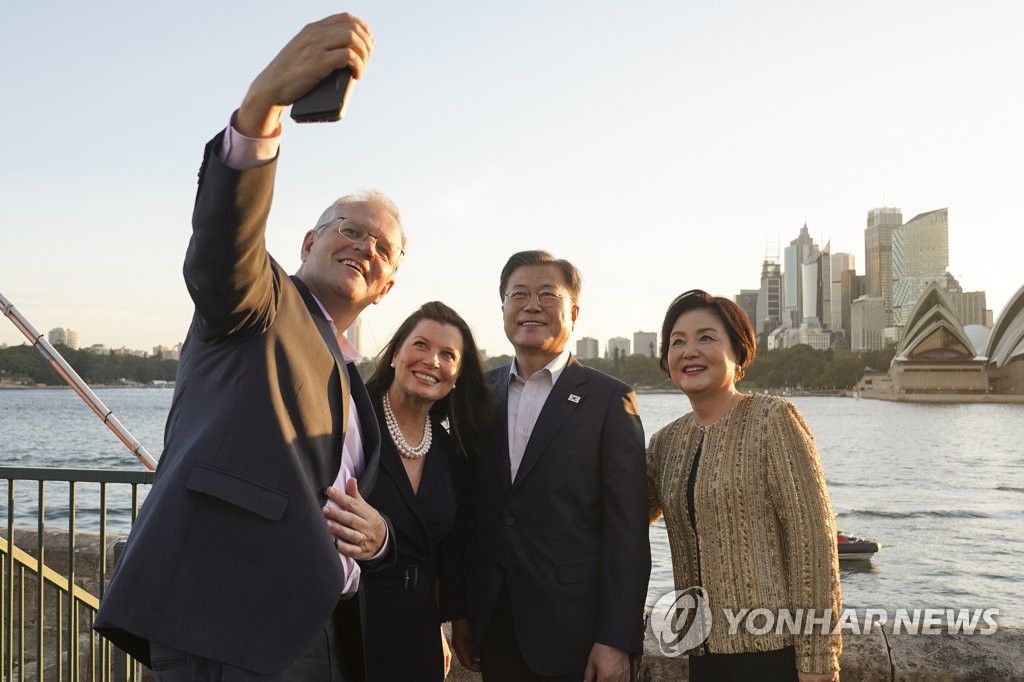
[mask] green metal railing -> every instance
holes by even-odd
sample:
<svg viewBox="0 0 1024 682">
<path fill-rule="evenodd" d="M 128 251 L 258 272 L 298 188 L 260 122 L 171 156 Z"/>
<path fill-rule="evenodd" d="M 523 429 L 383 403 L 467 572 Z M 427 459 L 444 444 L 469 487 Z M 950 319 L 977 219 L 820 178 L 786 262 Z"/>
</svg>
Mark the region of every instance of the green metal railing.
<svg viewBox="0 0 1024 682">
<path fill-rule="evenodd" d="M 92 630 L 92 623 L 115 559 L 108 561 L 108 545 L 116 545 L 120 536 L 108 532 L 108 504 L 112 491 L 130 499 L 128 528 L 135 521 L 140 503 L 140 487 L 152 484 L 154 473 L 141 471 L 0 467 L 0 479 L 7 479 L 5 532 L 0 531 L 0 554 L 2 630 L 0 636 L 0 679 L 12 682 L 29 680 L 69 682 L 136 680 L 139 666 Z M 78 531 L 76 516 L 86 491 L 98 493 L 97 518 L 90 520 L 96 532 Z M 47 487 L 67 487 L 67 510 L 47 508 Z M 48 519 L 51 526 L 65 525 L 62 531 L 47 527 Z M 35 500 L 34 521 L 32 511 L 33 487 Z"/>
</svg>

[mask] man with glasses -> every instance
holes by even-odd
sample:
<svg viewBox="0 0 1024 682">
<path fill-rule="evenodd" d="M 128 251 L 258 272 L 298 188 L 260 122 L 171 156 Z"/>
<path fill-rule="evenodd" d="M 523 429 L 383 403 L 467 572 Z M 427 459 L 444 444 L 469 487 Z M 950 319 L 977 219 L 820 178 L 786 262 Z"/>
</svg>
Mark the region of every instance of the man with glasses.
<svg viewBox="0 0 1024 682">
<path fill-rule="evenodd" d="M 367 394 L 352 362 L 358 353 L 342 334 L 366 306 L 380 302 L 393 285 L 405 245 L 397 209 L 383 194 L 371 192 L 343 197 L 330 206 L 301 241 L 301 265 L 291 278 L 266 251 L 265 239 L 283 110 L 335 69 L 348 67 L 356 79 L 362 75 L 374 41 L 368 27 L 356 17 L 342 13 L 308 25 L 288 43 L 253 83 L 227 129 L 209 142 L 202 165 L 183 275 L 196 309 L 182 354 L 158 473 L 99 609 L 96 629 L 156 671 L 159 680 L 363 680 L 358 562 L 393 561 L 394 545 L 385 519 L 364 501 L 376 478 L 380 432 Z"/>
<path fill-rule="evenodd" d="M 650 569 L 644 436 L 634 392 L 624 383 L 578 363 L 565 348 L 579 311 L 580 274 L 572 264 L 540 250 L 515 253 L 502 270 L 499 287 L 506 335 L 516 350 L 513 364 L 492 371 L 498 427 L 489 450 L 470 460 L 465 517 L 470 550 L 465 573 L 468 620 L 455 623 L 455 650 L 465 666 L 482 671 L 485 682 L 548 680 L 626 681 L 630 676 L 630 657 L 642 653 L 643 613 Z"/>
</svg>

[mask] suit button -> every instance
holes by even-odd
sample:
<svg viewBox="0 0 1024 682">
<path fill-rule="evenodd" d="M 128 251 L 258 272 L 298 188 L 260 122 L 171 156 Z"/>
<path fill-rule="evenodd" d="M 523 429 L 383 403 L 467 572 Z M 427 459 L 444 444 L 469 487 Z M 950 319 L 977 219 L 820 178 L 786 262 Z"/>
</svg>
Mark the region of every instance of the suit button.
<svg viewBox="0 0 1024 682">
<path fill-rule="evenodd" d="M 515 523 L 515 518 L 512 516 L 507 516 L 504 520 L 505 525 L 508 526 L 513 526 Z"/>
</svg>

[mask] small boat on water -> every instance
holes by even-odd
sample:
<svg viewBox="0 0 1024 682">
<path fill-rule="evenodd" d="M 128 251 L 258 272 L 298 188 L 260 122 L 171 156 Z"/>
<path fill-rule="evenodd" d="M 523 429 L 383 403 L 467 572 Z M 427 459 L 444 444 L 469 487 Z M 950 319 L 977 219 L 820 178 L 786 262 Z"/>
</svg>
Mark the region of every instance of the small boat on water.
<svg viewBox="0 0 1024 682">
<path fill-rule="evenodd" d="M 837 532 L 837 538 L 838 556 L 840 561 L 866 561 L 871 559 L 873 555 L 881 549 L 881 545 L 876 541 L 858 537 L 840 532 Z"/>
</svg>

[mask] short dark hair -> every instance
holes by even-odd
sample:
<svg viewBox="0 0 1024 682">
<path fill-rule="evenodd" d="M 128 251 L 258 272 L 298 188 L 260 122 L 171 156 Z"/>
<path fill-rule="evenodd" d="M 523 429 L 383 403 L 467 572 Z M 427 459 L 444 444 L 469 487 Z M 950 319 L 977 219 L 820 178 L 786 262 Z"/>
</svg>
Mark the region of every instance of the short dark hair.
<svg viewBox="0 0 1024 682">
<path fill-rule="evenodd" d="M 459 454 L 465 456 L 479 451 L 489 433 L 492 416 L 491 401 L 485 375 L 482 357 L 469 326 L 457 312 L 442 302 L 432 301 L 422 305 L 404 320 L 378 355 L 375 367 L 365 385 L 373 402 L 379 405 L 395 377 L 393 358 L 418 324 L 424 320 L 430 320 L 456 328 L 461 333 L 463 348 L 459 376 L 452 391 L 432 406 L 431 415 L 439 421 L 448 421 L 449 431 Z"/>
<path fill-rule="evenodd" d="M 679 317 L 687 312 L 698 309 L 707 309 L 722 321 L 728 335 L 732 349 L 737 359 L 736 381 L 742 380 L 746 370 L 753 362 L 757 354 L 756 335 L 748 317 L 741 307 L 728 298 L 712 295 L 702 290 L 695 289 L 683 293 L 674 299 L 670 304 L 663 320 L 660 355 L 660 366 L 663 371 L 668 372 L 668 352 L 672 330 Z"/>
<path fill-rule="evenodd" d="M 570 294 L 571 302 L 574 305 L 578 304 L 579 297 L 582 286 L 582 279 L 579 270 L 570 262 L 564 259 L 558 259 L 548 252 L 541 250 L 520 251 L 511 256 L 501 271 L 499 289 L 499 295 L 504 302 L 508 281 L 515 270 L 521 267 L 554 265 L 560 269 Z"/>
</svg>

